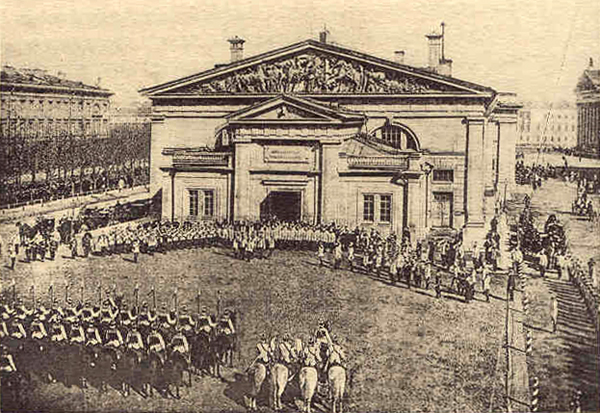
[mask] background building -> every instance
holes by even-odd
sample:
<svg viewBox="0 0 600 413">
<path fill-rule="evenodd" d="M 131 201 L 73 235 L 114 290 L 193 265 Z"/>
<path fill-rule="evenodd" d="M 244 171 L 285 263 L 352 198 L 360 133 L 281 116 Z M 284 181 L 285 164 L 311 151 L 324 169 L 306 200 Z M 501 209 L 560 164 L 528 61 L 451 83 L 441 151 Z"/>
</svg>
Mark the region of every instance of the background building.
<svg viewBox="0 0 600 413">
<path fill-rule="evenodd" d="M 197 74 L 141 90 L 152 102 L 151 191 L 162 191 L 163 218 L 172 219 L 257 219 L 273 216 L 286 220 L 300 220 L 312 223 L 335 222 L 398 233 L 408 227 L 416 240 L 433 228 L 466 228 L 466 242 L 482 238 L 486 220 L 492 216 L 495 197 L 509 193 L 514 180 L 517 111 L 520 107 L 513 94 L 500 94 L 492 89 L 450 77 L 451 61 L 443 56 L 443 37 L 428 35 L 430 54 L 427 68 L 417 68 L 395 61 L 381 59 L 327 42 L 327 33 L 321 33 L 320 41 L 308 40 L 248 58 L 242 58 L 244 40 L 237 38 L 231 39 L 231 62 Z"/>
<path fill-rule="evenodd" d="M 578 127 L 577 128 L 577 142 L 578 150 L 584 154 L 600 157 L 600 70 L 594 68 L 593 60 L 590 58 L 589 65 L 580 78 L 575 91 L 577 95 Z"/>
<path fill-rule="evenodd" d="M 116 188 L 122 180 L 129 186 L 144 184 L 148 182 L 150 123 L 128 118 L 117 124 L 110 123 L 110 91 L 97 86 L 92 86 L 66 79 L 63 73 L 55 76 L 41 69 L 19 69 L 9 66 L 3 66 L 0 79 L 0 184 L 0 208 L 9 208 L 40 200 L 45 201 Z"/>
<path fill-rule="evenodd" d="M 54 133 L 66 132 L 70 131 L 73 135 L 106 135 L 108 131 L 109 112 L 110 104 L 109 97 L 113 94 L 109 90 L 66 79 L 63 74 L 55 76 L 42 69 L 19 69 L 9 66 L 3 66 L 0 77 L 0 114 L 3 131 L 18 130 L 28 136 L 44 137 Z"/>
<path fill-rule="evenodd" d="M 577 109 L 575 105 L 565 101 L 552 103 L 527 102 L 519 112 L 517 125 L 518 135 L 517 147 L 519 151 L 529 152 L 528 151 L 560 149 L 573 149 L 577 144 Z"/>
</svg>

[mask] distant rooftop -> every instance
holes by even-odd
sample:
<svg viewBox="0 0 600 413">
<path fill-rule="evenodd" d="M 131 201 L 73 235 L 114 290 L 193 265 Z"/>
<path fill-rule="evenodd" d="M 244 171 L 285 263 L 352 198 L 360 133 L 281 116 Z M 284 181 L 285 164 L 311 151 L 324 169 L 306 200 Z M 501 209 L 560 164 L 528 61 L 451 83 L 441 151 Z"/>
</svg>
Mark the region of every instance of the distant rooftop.
<svg viewBox="0 0 600 413">
<path fill-rule="evenodd" d="M 571 109 L 576 110 L 576 106 L 575 102 L 566 101 L 565 99 L 560 101 L 553 102 L 529 101 L 523 102 L 523 110 L 536 109 L 551 109 L 555 110 L 566 109 Z"/>
<path fill-rule="evenodd" d="M 593 84 L 597 87 L 600 86 L 600 69 L 586 69 L 585 73 Z"/>
<path fill-rule="evenodd" d="M 70 80 L 60 76 L 49 74 L 47 70 L 40 69 L 20 68 L 16 68 L 8 65 L 4 65 L 1 70 L 0 77 L 0 83 L 5 84 L 15 84 L 33 86 L 76 89 L 105 94 L 112 94 L 109 90 L 96 86 L 87 85 L 80 81 Z"/>
</svg>

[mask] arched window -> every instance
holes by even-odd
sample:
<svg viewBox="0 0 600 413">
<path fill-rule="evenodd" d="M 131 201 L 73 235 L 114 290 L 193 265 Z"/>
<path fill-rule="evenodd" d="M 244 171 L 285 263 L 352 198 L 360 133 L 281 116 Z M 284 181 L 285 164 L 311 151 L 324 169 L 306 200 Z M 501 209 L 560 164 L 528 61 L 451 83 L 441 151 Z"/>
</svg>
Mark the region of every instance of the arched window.
<svg viewBox="0 0 600 413">
<path fill-rule="evenodd" d="M 413 133 L 408 128 L 398 125 L 390 123 L 386 123 L 384 126 L 374 131 L 374 136 L 394 148 L 402 150 L 408 150 L 419 151 L 419 146 L 417 140 Z"/>
</svg>

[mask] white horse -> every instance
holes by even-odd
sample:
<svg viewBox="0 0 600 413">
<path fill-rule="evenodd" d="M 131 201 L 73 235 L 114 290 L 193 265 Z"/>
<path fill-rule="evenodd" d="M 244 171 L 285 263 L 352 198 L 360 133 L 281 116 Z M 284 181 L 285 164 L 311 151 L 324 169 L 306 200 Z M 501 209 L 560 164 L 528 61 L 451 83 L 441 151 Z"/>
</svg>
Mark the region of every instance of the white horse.
<svg viewBox="0 0 600 413">
<path fill-rule="evenodd" d="M 328 371 L 328 380 L 332 406 L 332 412 L 335 413 L 338 411 L 336 409 L 339 404 L 339 413 L 342 413 L 343 409 L 343 398 L 345 390 L 346 378 L 346 372 L 343 366 L 335 365 L 330 367 Z"/>
<path fill-rule="evenodd" d="M 289 372 L 288 367 L 283 364 L 276 362 L 271 369 L 270 379 L 271 401 L 271 407 L 275 410 L 279 410 L 283 408 L 281 402 L 281 397 L 283 393 L 288 382 Z"/>
<path fill-rule="evenodd" d="M 252 385 L 250 393 L 248 397 L 249 401 L 248 406 L 250 410 L 257 410 L 256 399 L 260 391 L 267 374 L 266 366 L 262 363 L 255 363 L 253 367 L 253 371 L 251 379 L 251 385 Z"/>
<path fill-rule="evenodd" d="M 304 404 L 304 412 L 311 413 L 311 407 L 312 399 L 315 393 L 317 385 L 318 378 L 317 377 L 317 371 L 315 367 L 306 366 L 302 367 L 299 373 L 299 382 L 302 400 Z"/>
</svg>

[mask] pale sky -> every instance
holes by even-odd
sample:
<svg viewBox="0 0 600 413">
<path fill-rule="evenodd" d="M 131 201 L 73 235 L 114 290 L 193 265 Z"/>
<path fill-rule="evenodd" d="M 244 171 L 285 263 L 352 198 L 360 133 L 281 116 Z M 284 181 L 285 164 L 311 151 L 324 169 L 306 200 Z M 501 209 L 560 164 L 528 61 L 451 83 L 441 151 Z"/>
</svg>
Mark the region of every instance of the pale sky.
<svg viewBox="0 0 600 413">
<path fill-rule="evenodd" d="M 43 68 L 54 74 L 61 70 L 70 79 L 92 84 L 100 77 L 102 86 L 115 92 L 114 101 L 118 104 L 126 104 L 139 99 L 138 89 L 199 72 L 229 61 L 229 44 L 225 41 L 234 34 L 246 39 L 245 52 L 246 57 L 309 38 L 318 38 L 318 33 L 326 23 L 332 41 L 380 57 L 392 59 L 394 50 L 406 50 L 406 63 L 418 66 L 426 66 L 427 44 L 424 35 L 439 27 L 441 20 L 446 23 L 446 56 L 454 61 L 453 76 L 500 90 L 515 92 L 524 100 L 574 100 L 573 90 L 590 57 L 594 58 L 596 68 L 600 67 L 600 0 L 403 0 L 269 0 L 253 1 L 231 0 L 53 0 L 1 0 L 1 63 L 20 67 Z"/>
</svg>

